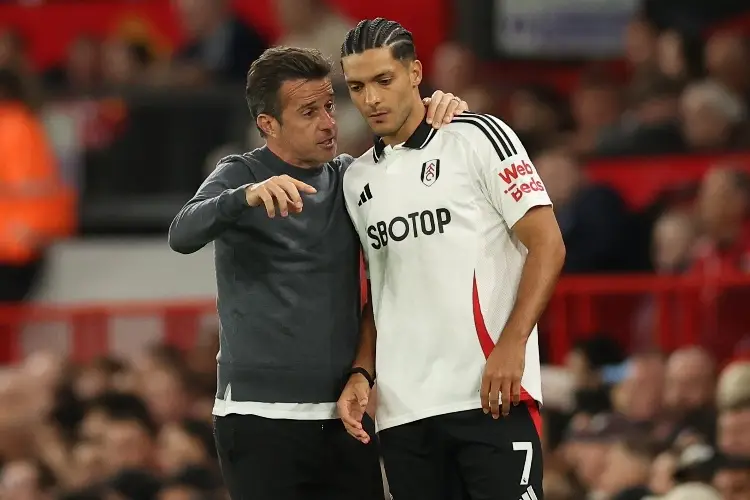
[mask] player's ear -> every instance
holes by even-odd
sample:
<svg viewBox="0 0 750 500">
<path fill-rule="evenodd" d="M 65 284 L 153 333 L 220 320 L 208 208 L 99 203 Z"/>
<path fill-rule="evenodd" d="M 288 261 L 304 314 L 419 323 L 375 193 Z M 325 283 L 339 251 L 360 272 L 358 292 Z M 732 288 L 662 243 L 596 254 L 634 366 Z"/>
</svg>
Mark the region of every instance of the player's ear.
<svg viewBox="0 0 750 500">
<path fill-rule="evenodd" d="M 421 84 L 423 76 L 423 68 L 420 60 L 414 60 L 411 64 L 411 77 L 413 86 L 417 86 Z"/>
<path fill-rule="evenodd" d="M 276 137 L 278 133 L 278 122 L 275 118 L 270 115 L 266 114 L 261 114 L 256 118 L 256 123 L 259 129 L 263 132 L 265 136 L 270 137 Z"/>
</svg>

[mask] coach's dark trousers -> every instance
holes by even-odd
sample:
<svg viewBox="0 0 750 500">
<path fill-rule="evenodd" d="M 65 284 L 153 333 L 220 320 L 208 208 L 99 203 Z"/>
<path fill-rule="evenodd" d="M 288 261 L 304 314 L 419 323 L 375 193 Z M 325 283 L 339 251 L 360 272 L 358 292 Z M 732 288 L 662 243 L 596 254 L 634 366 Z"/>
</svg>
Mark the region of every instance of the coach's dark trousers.
<svg viewBox="0 0 750 500">
<path fill-rule="evenodd" d="M 249 415 L 232 415 L 214 418 L 214 432 L 223 478 L 233 500 L 383 500 L 384 493 L 376 439 L 366 446 L 347 434 L 340 419 L 321 421 L 270 419 Z M 371 436 L 375 435 L 373 422 L 368 418 L 365 425 Z"/>
</svg>

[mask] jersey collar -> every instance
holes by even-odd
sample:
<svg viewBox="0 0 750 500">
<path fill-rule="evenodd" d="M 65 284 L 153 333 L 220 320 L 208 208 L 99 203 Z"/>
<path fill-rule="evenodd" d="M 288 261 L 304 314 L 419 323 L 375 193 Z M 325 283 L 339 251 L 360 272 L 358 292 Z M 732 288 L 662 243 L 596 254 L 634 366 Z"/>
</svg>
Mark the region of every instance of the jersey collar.
<svg viewBox="0 0 750 500">
<path fill-rule="evenodd" d="M 411 136 L 403 144 L 404 147 L 412 149 L 423 149 L 432 139 L 435 135 L 437 131 L 423 119 Z M 383 156 L 386 145 L 381 137 L 375 136 L 374 140 L 373 157 L 376 164 Z"/>
</svg>

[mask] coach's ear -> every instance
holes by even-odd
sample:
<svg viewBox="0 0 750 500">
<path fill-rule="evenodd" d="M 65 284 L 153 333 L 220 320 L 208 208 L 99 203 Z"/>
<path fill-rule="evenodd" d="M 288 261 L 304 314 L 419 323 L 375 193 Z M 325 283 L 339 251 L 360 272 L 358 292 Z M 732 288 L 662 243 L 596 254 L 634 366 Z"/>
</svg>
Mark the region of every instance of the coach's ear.
<svg viewBox="0 0 750 500">
<path fill-rule="evenodd" d="M 259 114 L 256 120 L 256 123 L 259 129 L 262 131 L 264 136 L 269 137 L 276 137 L 278 132 L 278 122 L 275 118 L 270 115 L 266 114 Z"/>
</svg>

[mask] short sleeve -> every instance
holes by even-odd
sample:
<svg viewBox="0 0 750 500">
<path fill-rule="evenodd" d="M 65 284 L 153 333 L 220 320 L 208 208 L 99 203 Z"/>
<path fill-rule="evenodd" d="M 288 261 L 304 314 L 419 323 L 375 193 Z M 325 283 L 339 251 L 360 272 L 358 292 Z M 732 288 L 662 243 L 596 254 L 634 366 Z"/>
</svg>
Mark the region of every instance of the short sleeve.
<svg viewBox="0 0 750 500">
<path fill-rule="evenodd" d="M 481 190 L 490 202 L 503 218 L 510 229 L 533 207 L 552 205 L 545 187 L 525 149 L 512 129 L 500 120 L 490 115 L 466 114 L 456 118 L 462 123 L 471 124 L 473 127 L 464 127 L 469 140 L 469 146 L 473 152 L 473 162 Z"/>
</svg>

